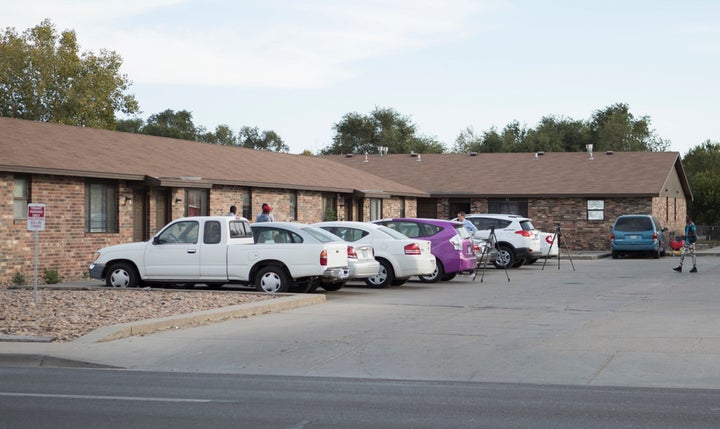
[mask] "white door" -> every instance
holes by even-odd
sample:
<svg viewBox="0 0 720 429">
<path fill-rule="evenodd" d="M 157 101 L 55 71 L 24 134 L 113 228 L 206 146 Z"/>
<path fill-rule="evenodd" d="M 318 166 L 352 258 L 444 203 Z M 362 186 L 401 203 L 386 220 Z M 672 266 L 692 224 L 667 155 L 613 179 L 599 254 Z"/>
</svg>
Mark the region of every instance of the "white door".
<svg viewBox="0 0 720 429">
<path fill-rule="evenodd" d="M 177 221 L 164 230 L 152 243 L 147 246 L 145 254 L 145 265 L 148 280 L 172 280 L 179 281 L 200 279 L 200 244 L 198 240 L 199 222 L 194 220 L 192 221 Z"/>
</svg>

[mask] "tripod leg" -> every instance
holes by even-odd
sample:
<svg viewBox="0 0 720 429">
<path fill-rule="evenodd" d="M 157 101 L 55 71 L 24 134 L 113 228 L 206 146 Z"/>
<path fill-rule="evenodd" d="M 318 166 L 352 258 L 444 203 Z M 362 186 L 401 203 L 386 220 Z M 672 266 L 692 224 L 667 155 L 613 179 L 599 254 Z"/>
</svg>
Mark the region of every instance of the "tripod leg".
<svg viewBox="0 0 720 429">
<path fill-rule="evenodd" d="M 556 241 L 557 237 L 557 233 L 554 233 L 547 253 L 545 256 L 543 265 L 541 271 L 544 270 L 546 264 L 550 254 Z M 559 247 L 558 245 L 558 256 L 559 254 Z"/>
<path fill-rule="evenodd" d="M 575 269 L 572 257 L 568 246 L 567 245 L 566 240 L 562 240 L 564 241 L 562 242 L 566 251 L 568 255 L 573 271 L 575 271 Z M 560 250 L 560 249 L 561 248 L 557 249 Z"/>
</svg>

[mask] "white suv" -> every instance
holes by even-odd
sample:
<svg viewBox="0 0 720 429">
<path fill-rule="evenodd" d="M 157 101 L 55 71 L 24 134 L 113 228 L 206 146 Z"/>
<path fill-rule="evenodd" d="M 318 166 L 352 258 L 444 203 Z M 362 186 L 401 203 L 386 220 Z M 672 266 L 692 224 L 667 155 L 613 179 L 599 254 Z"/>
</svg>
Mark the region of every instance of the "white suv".
<svg viewBox="0 0 720 429">
<path fill-rule="evenodd" d="M 541 248 L 540 233 L 533 225 L 531 219 L 517 215 L 499 214 L 467 214 L 465 219 L 471 221 L 479 231 L 475 234 L 475 238 L 488 240 L 493 228 L 497 242 L 497 248 L 500 256 L 492 263 L 498 268 L 507 268 L 518 267 L 527 262 L 531 263 L 543 256 Z"/>
</svg>

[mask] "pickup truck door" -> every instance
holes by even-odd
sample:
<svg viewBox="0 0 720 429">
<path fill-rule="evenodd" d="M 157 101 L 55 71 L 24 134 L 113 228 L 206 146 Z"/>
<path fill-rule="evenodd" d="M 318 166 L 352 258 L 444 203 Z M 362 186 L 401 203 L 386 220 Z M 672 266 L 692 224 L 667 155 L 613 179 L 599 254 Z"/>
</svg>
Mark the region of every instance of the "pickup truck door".
<svg viewBox="0 0 720 429">
<path fill-rule="evenodd" d="M 144 262 L 147 280 L 174 280 L 178 281 L 189 280 L 198 280 L 200 273 L 200 247 L 199 237 L 200 223 L 195 220 L 190 221 L 178 221 L 168 226 L 147 245 Z"/>
<path fill-rule="evenodd" d="M 202 238 L 202 246 L 200 250 L 200 279 L 208 281 L 227 281 L 227 245 L 229 234 L 227 223 L 222 223 L 216 220 L 208 220 L 204 222 Z"/>
</svg>

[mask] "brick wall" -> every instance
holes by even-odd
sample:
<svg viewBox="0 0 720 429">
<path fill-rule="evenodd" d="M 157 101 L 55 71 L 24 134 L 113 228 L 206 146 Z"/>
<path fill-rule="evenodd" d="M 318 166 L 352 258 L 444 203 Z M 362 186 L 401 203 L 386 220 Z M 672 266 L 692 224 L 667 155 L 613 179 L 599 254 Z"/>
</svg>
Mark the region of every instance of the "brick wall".
<svg viewBox="0 0 720 429">
<path fill-rule="evenodd" d="M 38 282 L 43 283 L 42 277 L 45 270 L 56 270 L 63 280 L 73 280 L 86 277 L 88 268 L 97 249 L 108 245 L 132 241 L 132 206 L 120 204 L 118 220 L 121 228 L 121 233 L 85 233 L 85 181 L 81 178 L 76 178 L 36 175 L 31 178 L 31 202 L 46 204 L 46 220 L 45 231 L 38 232 Z M 23 273 L 29 284 L 33 282 L 34 233 L 27 231 L 27 220 L 13 220 L 13 208 L 12 175 L 0 176 L 0 190 L 6 199 L 0 208 L 0 237 L 4 237 L 0 242 L 0 251 L 3 256 L 0 260 L 0 285 L 8 285 L 15 273 Z M 131 192 L 121 183 L 118 196 Z"/>
</svg>

